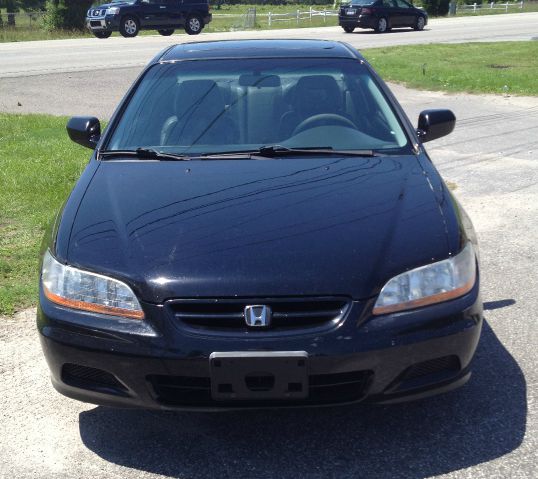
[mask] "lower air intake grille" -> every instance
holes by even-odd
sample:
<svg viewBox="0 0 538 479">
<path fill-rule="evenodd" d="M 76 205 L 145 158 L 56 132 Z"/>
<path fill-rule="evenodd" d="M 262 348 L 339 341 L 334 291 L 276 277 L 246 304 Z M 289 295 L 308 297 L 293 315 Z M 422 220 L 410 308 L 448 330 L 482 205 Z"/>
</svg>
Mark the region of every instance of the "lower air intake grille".
<svg viewBox="0 0 538 479">
<path fill-rule="evenodd" d="M 403 376 L 403 380 L 408 380 L 426 376 L 441 372 L 458 372 L 460 369 L 460 363 L 457 356 L 446 356 L 415 364 L 406 370 Z"/>
<path fill-rule="evenodd" d="M 122 394 L 127 391 L 126 387 L 112 374 L 102 370 L 70 363 L 65 363 L 62 369 L 62 381 L 67 384 L 76 387 L 110 393 Z"/>
<path fill-rule="evenodd" d="M 316 375 L 309 375 L 309 398 L 299 400 L 263 401 L 234 402 L 214 401 L 211 396 L 211 382 L 209 377 L 166 376 L 154 375 L 147 377 L 155 392 L 158 401 L 168 406 L 201 407 L 246 407 L 286 405 L 333 404 L 357 401 L 365 396 L 373 373 L 369 371 L 357 371 L 343 373 Z"/>
</svg>

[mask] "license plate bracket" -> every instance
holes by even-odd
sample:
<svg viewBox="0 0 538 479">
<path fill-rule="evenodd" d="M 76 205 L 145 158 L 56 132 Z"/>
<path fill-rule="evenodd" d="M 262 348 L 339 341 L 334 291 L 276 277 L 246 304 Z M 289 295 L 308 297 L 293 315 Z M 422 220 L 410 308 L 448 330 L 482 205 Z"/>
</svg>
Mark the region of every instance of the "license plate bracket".
<svg viewBox="0 0 538 479">
<path fill-rule="evenodd" d="M 214 400 L 221 401 L 250 400 L 284 400 L 303 399 L 308 396 L 308 354 L 303 351 L 284 351 L 280 352 L 215 352 L 210 355 L 211 395 Z"/>
</svg>

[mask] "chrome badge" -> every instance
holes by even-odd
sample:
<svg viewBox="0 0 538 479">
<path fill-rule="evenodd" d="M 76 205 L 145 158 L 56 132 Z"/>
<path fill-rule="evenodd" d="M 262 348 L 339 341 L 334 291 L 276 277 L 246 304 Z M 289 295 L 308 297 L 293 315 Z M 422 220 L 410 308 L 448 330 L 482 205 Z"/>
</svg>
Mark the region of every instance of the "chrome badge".
<svg viewBox="0 0 538 479">
<path fill-rule="evenodd" d="M 270 326 L 271 318 L 271 310 L 269 306 L 263 305 L 247 305 L 244 310 L 244 315 L 247 326 L 252 327 L 266 327 Z"/>
</svg>

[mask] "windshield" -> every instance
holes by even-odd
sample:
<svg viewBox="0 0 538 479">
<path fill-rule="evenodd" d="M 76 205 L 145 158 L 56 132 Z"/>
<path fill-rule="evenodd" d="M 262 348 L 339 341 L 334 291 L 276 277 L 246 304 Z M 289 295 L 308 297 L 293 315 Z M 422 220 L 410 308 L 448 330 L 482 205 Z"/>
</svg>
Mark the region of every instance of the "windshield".
<svg viewBox="0 0 538 479">
<path fill-rule="evenodd" d="M 265 59 L 204 60 L 157 64 L 146 73 L 116 125 L 106 147 L 108 151 L 146 148 L 161 152 L 189 155 L 218 153 L 258 149 L 268 145 L 278 145 L 287 148 L 331 148 L 335 150 L 371 150 L 406 154 L 410 149 L 407 138 L 395 113 L 364 65 L 353 59 Z"/>
<path fill-rule="evenodd" d="M 346 6 L 350 6 L 351 4 L 355 6 L 365 6 L 373 4 L 376 0 L 348 0 L 342 2 L 342 5 Z"/>
</svg>

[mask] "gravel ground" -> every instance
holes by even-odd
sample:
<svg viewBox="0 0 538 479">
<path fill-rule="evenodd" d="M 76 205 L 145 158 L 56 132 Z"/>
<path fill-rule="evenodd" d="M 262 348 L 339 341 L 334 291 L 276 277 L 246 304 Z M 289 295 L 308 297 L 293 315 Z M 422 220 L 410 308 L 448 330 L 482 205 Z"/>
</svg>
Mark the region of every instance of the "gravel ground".
<svg viewBox="0 0 538 479">
<path fill-rule="evenodd" d="M 538 99 L 459 95 L 413 91 L 394 86 L 395 92 L 413 120 L 422 107 L 450 107 L 457 113 L 458 127 L 452 135 L 430 144 L 428 150 L 444 177 L 454 185 L 457 195 L 473 219 L 481 241 L 482 281 L 487 320 L 474 364 L 474 375 L 463 389 L 416 403 L 378 407 L 357 406 L 319 409 L 235 412 L 212 414 L 116 410 L 84 404 L 60 396 L 52 388 L 39 346 L 32 310 L 0 320 L 0 425 L 0 478 L 139 478 L 154 477 L 203 478 L 210 477 L 281 478 L 440 477 L 463 478 L 538 478 L 536 397 L 538 374 L 536 344 L 538 307 L 536 301 L 538 258 Z M 106 81 L 109 88 L 101 94 L 97 105 L 80 92 L 79 76 L 32 77 L 24 82 L 35 81 L 35 93 L 44 82 L 55 85 L 53 91 L 22 98 L 23 108 L 53 113 L 91 113 L 106 118 L 138 70 L 126 69 L 109 74 L 96 72 L 91 81 L 97 86 Z"/>
</svg>

